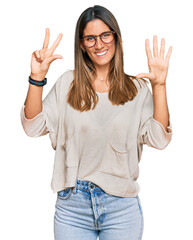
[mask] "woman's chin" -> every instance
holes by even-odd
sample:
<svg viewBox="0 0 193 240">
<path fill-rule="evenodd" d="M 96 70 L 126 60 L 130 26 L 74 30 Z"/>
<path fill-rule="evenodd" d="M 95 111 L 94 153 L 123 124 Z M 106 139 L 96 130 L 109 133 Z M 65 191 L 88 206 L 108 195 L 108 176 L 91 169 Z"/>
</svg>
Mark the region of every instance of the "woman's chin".
<svg viewBox="0 0 193 240">
<path fill-rule="evenodd" d="M 110 61 L 96 61 L 95 60 L 94 65 L 101 66 L 108 66 L 110 63 Z"/>
</svg>

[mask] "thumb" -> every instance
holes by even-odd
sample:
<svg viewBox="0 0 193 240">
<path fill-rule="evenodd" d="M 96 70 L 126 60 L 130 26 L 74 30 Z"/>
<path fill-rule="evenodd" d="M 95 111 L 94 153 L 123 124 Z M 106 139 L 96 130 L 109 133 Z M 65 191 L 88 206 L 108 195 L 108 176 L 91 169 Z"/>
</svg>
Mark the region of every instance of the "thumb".
<svg viewBox="0 0 193 240">
<path fill-rule="evenodd" d="M 48 58 L 48 62 L 51 63 L 55 60 L 58 59 L 62 59 L 63 57 L 63 56 L 56 54 L 54 55 L 53 55 Z"/>
<path fill-rule="evenodd" d="M 141 74 L 137 74 L 136 77 L 137 78 L 149 78 L 149 73 L 139 73 Z"/>
</svg>

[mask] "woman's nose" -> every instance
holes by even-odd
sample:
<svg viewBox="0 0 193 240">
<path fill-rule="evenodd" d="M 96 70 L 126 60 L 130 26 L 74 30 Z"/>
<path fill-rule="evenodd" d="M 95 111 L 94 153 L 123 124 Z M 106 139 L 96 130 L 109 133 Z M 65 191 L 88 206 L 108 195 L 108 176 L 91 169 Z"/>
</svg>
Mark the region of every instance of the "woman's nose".
<svg viewBox="0 0 193 240">
<path fill-rule="evenodd" d="M 96 38 L 96 42 L 95 47 L 97 48 L 101 48 L 103 46 L 103 42 L 101 41 L 100 36 L 97 36 Z"/>
</svg>

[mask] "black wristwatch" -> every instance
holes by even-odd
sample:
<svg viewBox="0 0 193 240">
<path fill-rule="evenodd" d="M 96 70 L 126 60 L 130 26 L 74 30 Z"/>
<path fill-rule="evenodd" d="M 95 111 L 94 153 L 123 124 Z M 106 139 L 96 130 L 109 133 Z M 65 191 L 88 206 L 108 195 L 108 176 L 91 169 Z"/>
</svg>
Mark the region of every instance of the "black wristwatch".
<svg viewBox="0 0 193 240">
<path fill-rule="evenodd" d="M 29 75 L 29 82 L 33 85 L 39 86 L 43 86 L 47 84 L 47 78 L 43 78 L 45 79 L 41 81 L 39 81 L 32 79 Z"/>
</svg>

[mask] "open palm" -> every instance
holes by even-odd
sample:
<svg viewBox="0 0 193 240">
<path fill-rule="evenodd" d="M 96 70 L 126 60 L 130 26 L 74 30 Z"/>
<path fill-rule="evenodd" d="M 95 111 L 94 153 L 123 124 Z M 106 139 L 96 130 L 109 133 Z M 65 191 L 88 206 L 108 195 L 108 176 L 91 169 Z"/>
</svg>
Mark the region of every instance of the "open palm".
<svg viewBox="0 0 193 240">
<path fill-rule="evenodd" d="M 160 53 L 158 55 L 158 45 L 157 36 L 154 36 L 153 39 L 153 56 L 152 54 L 149 43 L 149 39 L 146 39 L 145 44 L 146 53 L 148 61 L 148 63 L 149 73 L 141 73 L 136 76 L 138 78 L 148 78 L 150 81 L 152 86 L 159 85 L 165 85 L 166 81 L 167 73 L 168 73 L 169 61 L 171 55 L 172 49 L 171 45 L 164 59 L 165 51 L 165 39 L 162 38 L 161 41 Z"/>
</svg>

